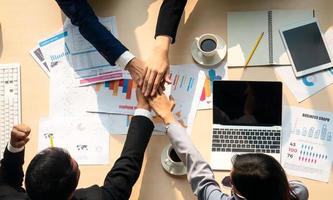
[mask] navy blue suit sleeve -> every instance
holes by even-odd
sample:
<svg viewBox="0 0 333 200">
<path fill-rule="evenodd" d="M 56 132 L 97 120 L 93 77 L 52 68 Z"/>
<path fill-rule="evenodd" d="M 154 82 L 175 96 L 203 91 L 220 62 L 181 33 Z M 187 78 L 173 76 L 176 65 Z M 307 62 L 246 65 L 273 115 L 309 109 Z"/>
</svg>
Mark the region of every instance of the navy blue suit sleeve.
<svg viewBox="0 0 333 200">
<path fill-rule="evenodd" d="M 155 37 L 159 35 L 166 35 L 171 37 L 172 39 L 172 43 L 174 43 L 176 39 L 176 35 L 179 23 L 186 4 L 188 0 L 164 0 L 162 4 L 160 9 L 156 27 Z"/>
<path fill-rule="evenodd" d="M 24 163 L 24 150 L 20 152 L 16 153 L 13 153 L 9 152 L 7 148 L 5 150 L 3 159 L 1 160 L 0 175 L 0 185 L 5 184 L 3 185 L 8 185 L 14 188 L 18 191 L 23 191 L 22 185 L 24 174 L 22 167 Z"/>
<path fill-rule="evenodd" d="M 153 131 L 154 127 L 153 123 L 148 118 L 141 116 L 134 116 L 131 121 L 127 136 L 121 155 L 117 160 L 111 170 L 106 177 L 103 186 L 101 187 L 103 199 L 128 200 L 131 194 L 133 186 L 139 177 L 144 156 L 144 153 L 148 144 Z"/>
<path fill-rule="evenodd" d="M 106 29 L 99 21 L 96 15 L 86 0 L 56 0 L 59 6 L 71 21 L 74 25 L 79 27 L 79 30 L 82 36 L 92 44 L 99 52 L 111 65 L 115 65 L 115 61 L 126 51 L 128 50 L 119 40 L 114 37 L 111 32 Z"/>
</svg>

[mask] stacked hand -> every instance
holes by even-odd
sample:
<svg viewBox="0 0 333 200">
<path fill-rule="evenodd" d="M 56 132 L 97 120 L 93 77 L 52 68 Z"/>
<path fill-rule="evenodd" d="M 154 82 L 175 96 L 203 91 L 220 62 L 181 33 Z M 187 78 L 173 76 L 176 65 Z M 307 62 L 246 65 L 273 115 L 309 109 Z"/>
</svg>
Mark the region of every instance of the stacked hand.
<svg viewBox="0 0 333 200">
<path fill-rule="evenodd" d="M 146 63 L 141 60 L 137 58 L 132 59 L 127 65 L 125 69 L 129 71 L 133 79 L 138 85 L 142 89 L 142 93 L 146 96 L 154 96 L 157 92 L 159 88 L 164 89 L 164 83 L 166 82 L 170 83 L 169 72 L 169 64 L 168 53 L 171 40 L 168 36 L 157 36 L 155 47 L 151 56 Z"/>
<path fill-rule="evenodd" d="M 155 46 L 152 54 L 149 59 L 145 62 L 137 58 L 133 58 L 127 65 L 125 69 L 129 71 L 133 79 L 142 90 L 142 94 L 147 97 L 150 96 L 154 96 L 158 91 L 160 89 L 164 90 L 164 83 L 166 82 L 170 84 L 171 82 L 169 75 L 169 60 L 168 56 L 169 48 L 171 42 L 171 38 L 167 36 L 158 36 L 155 41 Z"/>
<path fill-rule="evenodd" d="M 136 91 L 137 103 L 138 101 L 137 108 L 139 108 L 144 109 L 149 111 L 151 110 L 149 105 L 145 97 L 144 97 L 140 88 L 137 88 Z"/>
<path fill-rule="evenodd" d="M 136 94 L 136 95 L 138 103 L 137 108 L 140 108 L 145 109 L 150 111 L 151 107 L 155 112 L 158 115 L 162 118 L 165 124 L 169 124 L 176 121 L 174 117 L 172 112 L 174 108 L 175 104 L 175 102 L 172 96 L 171 95 L 168 99 L 167 97 L 162 91 L 158 92 L 155 96 L 147 98 L 143 96 L 142 91 L 138 88 L 137 87 Z"/>
<path fill-rule="evenodd" d="M 158 115 L 162 118 L 165 124 L 169 124 L 176 121 L 174 117 L 172 112 L 175 106 L 175 102 L 172 96 L 169 97 L 169 100 L 166 95 L 162 93 L 163 94 L 158 93 L 157 95 L 153 97 L 149 97 L 148 100 L 150 106 L 155 112 Z"/>
<path fill-rule="evenodd" d="M 25 146 L 25 145 L 29 140 L 29 138 L 28 137 L 31 131 L 30 127 L 27 127 L 29 126 L 23 124 L 19 124 L 14 126 L 11 132 L 11 137 L 10 142 L 11 146 L 15 147 L 16 148 L 21 148 Z"/>
<path fill-rule="evenodd" d="M 158 36 L 156 39 L 155 46 L 153 50 L 153 52 L 149 59 L 147 61 L 148 68 L 146 73 L 142 87 L 142 91 L 145 96 L 154 96 L 157 92 L 159 88 L 163 88 L 164 90 L 164 83 L 166 82 L 170 84 L 171 82 L 169 75 L 169 59 L 168 57 L 169 47 L 172 39 L 166 36 Z"/>
<path fill-rule="evenodd" d="M 144 77 L 147 71 L 147 67 L 146 63 L 139 59 L 135 57 L 126 65 L 125 69 L 129 71 L 132 78 L 139 87 L 141 87 L 143 82 Z"/>
</svg>

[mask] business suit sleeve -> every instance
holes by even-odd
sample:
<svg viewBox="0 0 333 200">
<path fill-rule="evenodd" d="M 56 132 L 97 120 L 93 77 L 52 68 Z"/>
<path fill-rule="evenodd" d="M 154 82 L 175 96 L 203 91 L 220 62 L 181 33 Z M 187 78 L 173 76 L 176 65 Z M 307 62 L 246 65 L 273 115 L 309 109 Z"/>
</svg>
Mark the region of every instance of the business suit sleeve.
<svg viewBox="0 0 333 200">
<path fill-rule="evenodd" d="M 81 34 L 86 40 L 88 40 L 111 65 L 115 65 L 115 61 L 128 49 L 105 28 L 99 21 L 96 15 L 86 0 L 56 0 L 59 6 L 62 10 L 70 19 L 72 23 L 78 27 Z"/>
<path fill-rule="evenodd" d="M 229 196 L 222 192 L 218 184 L 215 180 L 212 169 L 197 150 L 192 142 L 190 137 L 187 134 L 185 129 L 179 123 L 173 123 L 169 125 L 167 131 L 167 135 L 169 136 L 171 143 L 177 154 L 187 168 L 187 178 L 191 185 L 193 193 L 198 196 L 198 199 L 207 200 L 217 200 L 215 199 L 224 200 Z"/>
<path fill-rule="evenodd" d="M 3 159 L 1 160 L 0 175 L 0 185 L 3 184 L 8 185 L 14 188 L 18 191 L 23 191 L 22 186 L 22 185 L 24 174 L 22 167 L 24 163 L 24 150 L 20 152 L 16 153 L 12 153 L 6 148 L 5 150 Z"/>
<path fill-rule="evenodd" d="M 131 194 L 132 188 L 140 174 L 142 164 L 145 150 L 147 146 L 153 131 L 154 126 L 150 119 L 146 117 L 142 116 L 134 116 L 131 121 L 127 136 L 121 155 L 114 165 L 110 172 L 106 176 L 102 190 L 103 199 L 108 199 L 125 200 L 129 199 Z"/>
<path fill-rule="evenodd" d="M 172 43 L 174 43 L 176 39 L 176 36 L 179 23 L 186 4 L 188 0 L 164 0 L 160 8 L 156 28 L 155 37 L 159 36 L 160 35 L 166 35 L 171 37 L 172 39 Z"/>
</svg>

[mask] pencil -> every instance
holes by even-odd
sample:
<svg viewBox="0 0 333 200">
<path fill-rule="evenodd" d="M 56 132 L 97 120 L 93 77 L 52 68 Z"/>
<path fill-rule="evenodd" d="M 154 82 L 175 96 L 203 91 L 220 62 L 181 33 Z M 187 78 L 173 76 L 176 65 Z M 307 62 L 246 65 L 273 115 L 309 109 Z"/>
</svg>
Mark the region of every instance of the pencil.
<svg viewBox="0 0 333 200">
<path fill-rule="evenodd" d="M 250 54 L 247 59 L 245 64 L 244 67 L 245 68 L 247 67 L 250 61 L 253 56 L 253 55 L 257 48 L 264 34 L 264 33 L 263 31 L 257 39 L 255 45 L 252 49 Z"/>
<path fill-rule="evenodd" d="M 49 136 L 50 140 L 50 147 L 53 148 L 54 146 L 54 139 L 53 134 L 50 134 L 50 138 Z"/>
</svg>

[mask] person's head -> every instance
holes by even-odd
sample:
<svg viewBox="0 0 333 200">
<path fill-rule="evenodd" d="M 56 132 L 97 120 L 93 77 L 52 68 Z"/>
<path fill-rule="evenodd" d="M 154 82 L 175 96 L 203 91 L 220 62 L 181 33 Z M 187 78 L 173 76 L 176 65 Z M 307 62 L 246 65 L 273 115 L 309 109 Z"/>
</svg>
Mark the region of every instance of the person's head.
<svg viewBox="0 0 333 200">
<path fill-rule="evenodd" d="M 36 155 L 32 160 L 29 165 L 27 169 L 25 181 L 25 185 L 27 192 L 29 196 L 32 200 L 68 200 L 72 195 L 77 186 L 80 174 L 77 162 L 73 159 L 66 150 L 59 148 L 47 148 Z"/>
<path fill-rule="evenodd" d="M 291 196 L 291 192 L 287 178 L 285 172 L 280 164 L 272 157 L 268 155 L 262 154 L 243 154 L 241 155 L 237 155 L 232 159 L 233 164 L 233 168 L 231 172 L 231 182 L 233 186 L 234 192 L 246 198 L 246 200 L 262 200 L 266 199 L 275 200 L 288 200 L 295 199 L 295 197 Z"/>
</svg>

